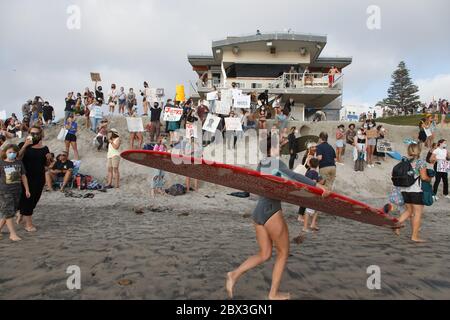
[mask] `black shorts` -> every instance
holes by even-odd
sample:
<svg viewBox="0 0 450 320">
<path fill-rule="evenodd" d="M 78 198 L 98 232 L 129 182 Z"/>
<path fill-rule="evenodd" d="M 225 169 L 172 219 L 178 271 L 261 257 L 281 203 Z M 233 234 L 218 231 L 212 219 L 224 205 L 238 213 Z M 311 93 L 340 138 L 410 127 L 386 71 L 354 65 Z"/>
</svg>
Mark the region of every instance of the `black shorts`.
<svg viewBox="0 0 450 320">
<path fill-rule="evenodd" d="M 402 192 L 402 195 L 404 199 L 405 204 L 424 205 L 423 198 L 423 192 Z"/>
<path fill-rule="evenodd" d="M 77 139 L 76 135 L 68 133 L 65 138 L 65 141 L 74 142 L 78 141 L 77 140 Z"/>
<path fill-rule="evenodd" d="M 52 115 L 50 115 L 44 114 L 43 117 L 45 122 L 47 122 L 53 120 L 53 119 Z"/>
</svg>

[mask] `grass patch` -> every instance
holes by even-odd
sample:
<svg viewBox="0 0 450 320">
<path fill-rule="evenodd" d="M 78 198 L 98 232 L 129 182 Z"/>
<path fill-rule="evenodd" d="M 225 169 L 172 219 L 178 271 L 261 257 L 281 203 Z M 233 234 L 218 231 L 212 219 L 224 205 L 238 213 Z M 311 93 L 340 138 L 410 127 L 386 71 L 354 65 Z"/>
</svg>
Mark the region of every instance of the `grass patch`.
<svg viewBox="0 0 450 320">
<path fill-rule="evenodd" d="M 425 117 L 425 114 L 417 114 L 419 115 L 405 116 L 399 116 L 384 118 L 377 118 L 376 121 L 382 123 L 393 125 L 411 126 L 415 126 L 418 127 L 419 125 L 420 120 Z M 450 121 L 449 117 L 447 115 L 446 123 L 449 123 Z M 439 116 L 439 119 L 441 119 L 441 116 Z"/>
</svg>

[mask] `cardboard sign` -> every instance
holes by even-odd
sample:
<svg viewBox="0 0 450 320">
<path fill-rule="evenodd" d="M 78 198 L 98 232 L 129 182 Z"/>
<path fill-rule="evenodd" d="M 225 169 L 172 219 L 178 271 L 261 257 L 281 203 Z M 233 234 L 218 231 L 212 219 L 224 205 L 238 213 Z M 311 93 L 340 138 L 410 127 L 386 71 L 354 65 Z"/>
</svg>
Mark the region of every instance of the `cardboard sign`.
<svg viewBox="0 0 450 320">
<path fill-rule="evenodd" d="M 223 103 L 223 101 L 216 101 L 215 104 L 215 112 L 218 114 L 225 115 L 229 115 L 231 109 L 230 105 Z"/>
<path fill-rule="evenodd" d="M 181 118 L 183 113 L 183 109 L 179 108 L 169 107 L 165 107 L 164 110 L 163 117 L 163 121 L 172 121 L 170 122 L 180 121 Z"/>
<path fill-rule="evenodd" d="M 94 82 L 99 82 L 103 81 L 101 79 L 100 73 L 92 73 L 91 71 L 90 76 L 91 74 L 91 80 Z"/>
<path fill-rule="evenodd" d="M 232 90 L 222 90 L 221 93 L 221 101 L 224 106 L 231 107 L 233 104 L 233 94 Z"/>
<path fill-rule="evenodd" d="M 368 139 L 373 139 L 377 138 L 378 134 L 378 132 L 376 128 L 371 129 L 366 131 L 366 135 Z"/>
<path fill-rule="evenodd" d="M 6 110 L 2 110 L 1 112 L 0 110 L 0 120 L 6 121 L 5 120 L 7 119 L 7 115 Z"/>
<path fill-rule="evenodd" d="M 203 130 L 213 133 L 215 133 L 218 126 L 220 122 L 221 118 L 217 116 L 210 114 L 208 114 L 207 118 L 205 121 L 203 128 Z"/>
<path fill-rule="evenodd" d="M 234 108 L 250 108 L 251 101 L 251 97 L 248 95 L 242 95 L 237 97 L 234 100 Z"/>
<path fill-rule="evenodd" d="M 198 137 L 198 132 L 197 127 L 196 125 L 191 123 L 187 123 L 186 126 L 186 136 L 189 140 L 192 136 L 193 137 L 197 139 Z"/>
<path fill-rule="evenodd" d="M 380 153 L 384 153 L 393 152 L 393 149 L 392 144 L 390 141 L 386 140 L 379 140 L 377 144 L 377 152 Z"/>
<path fill-rule="evenodd" d="M 144 128 L 142 120 L 142 118 L 132 117 L 127 117 L 127 121 L 128 131 L 131 132 L 144 132 Z"/>
<path fill-rule="evenodd" d="M 207 99 L 205 99 L 209 101 L 218 100 L 218 92 L 216 91 L 208 93 L 207 94 Z"/>
<path fill-rule="evenodd" d="M 243 131 L 242 127 L 241 120 L 240 118 L 225 118 L 225 123 L 226 131 Z"/>
</svg>

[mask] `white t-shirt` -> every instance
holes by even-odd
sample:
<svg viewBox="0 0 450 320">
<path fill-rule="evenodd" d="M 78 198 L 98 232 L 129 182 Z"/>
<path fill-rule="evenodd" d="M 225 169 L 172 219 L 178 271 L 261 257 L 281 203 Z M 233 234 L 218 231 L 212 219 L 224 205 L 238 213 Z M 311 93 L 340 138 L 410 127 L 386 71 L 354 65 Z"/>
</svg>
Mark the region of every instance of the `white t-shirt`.
<svg viewBox="0 0 450 320">
<path fill-rule="evenodd" d="M 447 156 L 447 151 L 446 149 L 438 148 L 434 150 L 433 153 L 438 161 L 441 160 L 446 160 Z"/>
</svg>

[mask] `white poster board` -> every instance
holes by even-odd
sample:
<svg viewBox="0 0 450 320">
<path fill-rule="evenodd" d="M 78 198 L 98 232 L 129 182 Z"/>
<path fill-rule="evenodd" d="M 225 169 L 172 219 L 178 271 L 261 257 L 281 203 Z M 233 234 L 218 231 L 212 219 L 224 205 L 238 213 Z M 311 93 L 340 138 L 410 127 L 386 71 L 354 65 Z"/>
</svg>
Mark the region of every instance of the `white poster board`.
<svg viewBox="0 0 450 320">
<path fill-rule="evenodd" d="M 226 131 L 243 131 L 242 127 L 241 120 L 240 118 L 225 118 L 225 123 Z"/>
<path fill-rule="evenodd" d="M 233 94 L 232 90 L 222 90 L 221 93 L 221 101 L 224 106 L 226 106 L 231 107 L 233 104 Z"/>
<path fill-rule="evenodd" d="M 231 111 L 231 105 L 224 104 L 222 101 L 216 101 L 215 110 L 217 114 L 225 115 L 229 115 L 230 111 Z"/>
<path fill-rule="evenodd" d="M 131 132 L 144 132 L 144 128 L 142 120 L 142 118 L 132 117 L 127 117 L 127 121 L 128 131 Z"/>
<path fill-rule="evenodd" d="M 242 90 L 238 89 L 232 89 L 232 95 L 233 99 L 235 99 L 240 96 L 242 95 Z"/>
<path fill-rule="evenodd" d="M 179 108 L 169 107 L 165 107 L 164 110 L 163 117 L 163 121 L 172 121 L 170 122 L 180 121 L 181 118 L 183 113 L 183 109 Z"/>
<path fill-rule="evenodd" d="M 250 108 L 251 102 L 251 97 L 248 95 L 242 95 L 237 97 L 234 100 L 234 108 Z"/>
<path fill-rule="evenodd" d="M 198 137 L 198 133 L 197 126 L 194 124 L 190 123 L 186 123 L 186 136 L 189 140 L 192 136 L 193 137 L 197 139 Z"/>
<path fill-rule="evenodd" d="M 207 94 L 207 100 L 209 101 L 218 100 L 218 92 L 216 91 L 208 93 Z"/>
<path fill-rule="evenodd" d="M 7 115 L 6 110 L 1 110 L 0 113 L 0 120 L 6 121 L 5 120 L 7 119 Z"/>
<path fill-rule="evenodd" d="M 217 116 L 210 114 L 208 114 L 203 127 L 203 130 L 213 133 L 215 133 L 218 126 L 220 122 L 221 118 Z"/>
</svg>

